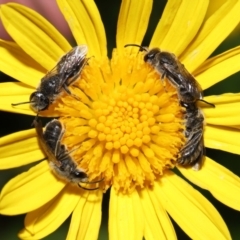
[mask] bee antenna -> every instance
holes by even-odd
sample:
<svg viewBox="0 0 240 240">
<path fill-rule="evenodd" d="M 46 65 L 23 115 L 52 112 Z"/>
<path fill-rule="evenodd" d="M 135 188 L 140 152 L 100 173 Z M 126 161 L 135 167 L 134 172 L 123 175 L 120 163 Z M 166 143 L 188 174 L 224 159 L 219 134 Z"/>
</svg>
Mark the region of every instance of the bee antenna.
<svg viewBox="0 0 240 240">
<path fill-rule="evenodd" d="M 99 179 L 101 180 L 92 181 L 88 182 L 90 181 L 87 181 L 83 183 L 92 184 L 101 182 L 105 179 L 104 178 Z"/>
<path fill-rule="evenodd" d="M 134 46 L 139 47 L 141 51 L 146 51 L 147 53 L 148 49 L 147 48 L 137 44 L 126 44 L 124 47 Z"/>
<path fill-rule="evenodd" d="M 90 191 L 99 189 L 99 187 L 93 188 L 86 188 L 80 185 L 80 183 L 78 183 L 78 186 L 83 189 L 86 190 L 90 190 Z"/>
<path fill-rule="evenodd" d="M 32 101 L 30 101 L 26 102 L 14 103 L 10 104 L 13 106 L 18 106 L 18 105 L 30 103 Z"/>
<path fill-rule="evenodd" d="M 102 179 L 94 181 L 88 182 L 90 181 L 84 182 L 82 182 L 78 183 L 78 186 L 83 189 L 88 190 L 95 190 L 99 189 L 99 187 L 93 188 L 87 188 L 83 187 L 80 183 L 92 184 L 101 182 L 105 179 L 104 178 L 100 178 Z"/>
<path fill-rule="evenodd" d="M 73 149 L 69 151 L 68 150 L 68 154 L 69 154 L 75 151 L 81 147 L 78 147 Z"/>
<path fill-rule="evenodd" d="M 38 123 L 37 119 L 38 121 L 38 116 L 39 112 L 37 112 L 37 114 L 31 126 L 36 126 L 36 123 Z M 41 122 L 41 121 L 40 120 L 40 122 Z"/>
<path fill-rule="evenodd" d="M 215 107 L 216 106 L 212 103 L 210 103 L 202 99 L 198 100 L 202 102 L 203 102 L 213 107 L 214 109 Z"/>
</svg>

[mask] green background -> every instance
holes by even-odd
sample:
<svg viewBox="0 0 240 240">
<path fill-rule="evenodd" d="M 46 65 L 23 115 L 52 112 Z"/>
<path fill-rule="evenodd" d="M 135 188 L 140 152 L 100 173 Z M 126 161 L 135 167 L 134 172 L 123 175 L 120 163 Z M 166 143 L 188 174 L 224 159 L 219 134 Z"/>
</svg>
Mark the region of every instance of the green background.
<svg viewBox="0 0 240 240">
<path fill-rule="evenodd" d="M 115 42 L 117 19 L 121 1 L 117 0 L 96 0 L 106 31 L 108 42 L 108 46 L 109 54 L 115 46 Z M 227 225 L 234 240 L 240 239 L 240 230 L 239 226 L 240 220 L 240 213 L 226 206 L 215 199 L 214 199 L 210 193 L 197 187 L 196 188 L 200 191 L 208 198 L 221 214 Z M 0 136 L 2 136 L 21 130 L 29 129 L 32 122 L 33 117 L 10 113 L 0 112 Z M 13 240 L 18 239 L 17 234 L 23 227 L 24 215 L 16 216 L 4 216 L 0 215 L 0 239 L 5 240 Z M 207 149 L 207 155 L 226 167 L 239 176 L 240 176 L 240 156 L 216 150 Z M 205 95 L 220 94 L 226 92 L 240 92 L 240 73 L 237 73 L 225 80 L 205 91 Z M 154 0 L 154 4 L 149 27 L 143 42 L 144 47 L 148 45 L 161 13 L 167 1 Z M 213 55 L 215 55 L 235 46 L 240 45 L 240 40 L 239 27 L 217 48 Z M 108 239 L 107 227 L 108 215 L 108 211 L 109 191 L 104 197 L 102 212 L 103 218 L 102 224 L 99 236 L 100 240 Z M 2 188 L 6 182 L 16 175 L 29 168 L 29 166 L 24 166 L 24 167 L 8 170 L 1 171 L 0 184 L 0 188 Z M 66 238 L 70 221 L 70 217 L 59 229 L 45 238 L 43 239 L 50 240 L 56 239 L 61 240 Z M 179 239 L 191 239 L 174 223 L 175 228 Z M 12 79 L 0 72 L 0 82 L 12 81 Z M 73 39 L 69 39 L 72 43 L 74 45 Z M 236 64 L 240 64 L 238 61 Z"/>
</svg>

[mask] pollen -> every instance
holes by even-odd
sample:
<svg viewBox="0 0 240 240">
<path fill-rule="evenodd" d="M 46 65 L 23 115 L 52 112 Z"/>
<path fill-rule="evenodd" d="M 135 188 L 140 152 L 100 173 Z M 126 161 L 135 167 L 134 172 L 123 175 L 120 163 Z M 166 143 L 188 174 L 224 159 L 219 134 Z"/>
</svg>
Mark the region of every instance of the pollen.
<svg viewBox="0 0 240 240">
<path fill-rule="evenodd" d="M 64 95 L 59 101 L 57 110 L 65 127 L 63 142 L 71 149 L 75 149 L 72 153 L 74 159 L 81 168 L 85 170 L 89 177 L 89 181 L 101 180 L 98 186 L 105 191 L 112 186 L 123 193 L 128 193 L 137 188 L 151 187 L 154 181 L 162 176 L 165 170 L 174 167 L 180 150 L 185 142 L 183 118 L 184 112 L 180 105 L 175 89 L 150 66 L 143 61 L 143 53 L 131 53 L 128 48 L 121 54 L 115 49 L 112 55 L 112 59 L 105 58 L 98 60 L 93 57 L 90 58 L 81 75 L 79 80 L 70 87 L 71 95 Z"/>
</svg>

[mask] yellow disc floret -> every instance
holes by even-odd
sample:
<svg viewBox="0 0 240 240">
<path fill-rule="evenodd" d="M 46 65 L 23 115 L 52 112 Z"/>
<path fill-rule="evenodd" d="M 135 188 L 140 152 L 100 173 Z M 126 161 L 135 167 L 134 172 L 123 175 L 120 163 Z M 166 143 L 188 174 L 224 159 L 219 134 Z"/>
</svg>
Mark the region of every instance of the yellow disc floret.
<svg viewBox="0 0 240 240">
<path fill-rule="evenodd" d="M 67 95 L 63 96 L 57 110 L 60 114 L 60 120 L 64 123 L 66 130 L 64 137 L 64 143 L 71 149 L 77 149 L 71 153 L 80 167 L 86 171 L 90 180 L 103 179 L 99 186 L 105 190 L 112 186 L 117 190 L 123 192 L 131 192 L 135 187 L 142 188 L 153 185 L 153 181 L 161 176 L 165 168 L 173 168 L 179 152 L 185 141 L 183 133 L 183 111 L 179 104 L 175 89 L 166 81 L 162 81 L 161 77 L 156 71 L 143 61 L 142 53 L 129 54 L 128 50 L 121 56 L 115 49 L 111 62 L 106 58 L 98 61 L 94 58 L 90 59 L 79 80 L 71 88 L 71 92 L 80 99 Z"/>
</svg>

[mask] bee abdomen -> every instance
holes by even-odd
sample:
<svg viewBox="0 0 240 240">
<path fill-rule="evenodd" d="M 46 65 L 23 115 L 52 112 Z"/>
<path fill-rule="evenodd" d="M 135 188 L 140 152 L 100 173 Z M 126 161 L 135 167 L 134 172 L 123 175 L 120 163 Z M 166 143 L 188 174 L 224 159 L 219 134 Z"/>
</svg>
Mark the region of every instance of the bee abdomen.
<svg viewBox="0 0 240 240">
<path fill-rule="evenodd" d="M 195 133 L 192 137 L 191 139 L 183 149 L 182 148 L 180 152 L 180 156 L 177 161 L 177 162 L 182 165 L 190 165 L 202 160 L 203 153 L 204 151 L 204 147 L 203 143 L 202 132 L 200 128 L 199 132 Z"/>
</svg>

